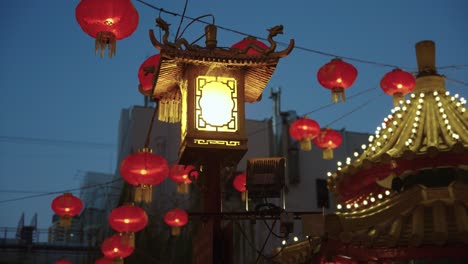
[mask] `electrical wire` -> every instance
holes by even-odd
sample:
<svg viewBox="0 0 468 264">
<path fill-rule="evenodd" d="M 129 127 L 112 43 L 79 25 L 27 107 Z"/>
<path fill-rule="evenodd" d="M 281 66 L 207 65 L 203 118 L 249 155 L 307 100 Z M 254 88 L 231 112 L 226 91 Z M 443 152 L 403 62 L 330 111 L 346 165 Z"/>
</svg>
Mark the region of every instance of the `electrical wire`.
<svg viewBox="0 0 468 264">
<path fill-rule="evenodd" d="M 65 140 L 62 140 L 42 138 L 27 137 L 9 136 L 0 136 L 0 142 L 28 143 L 41 144 L 60 146 L 68 146 L 84 148 L 91 148 L 102 149 L 114 147 L 117 145 L 110 143 L 89 142 L 87 141 Z"/>
</svg>

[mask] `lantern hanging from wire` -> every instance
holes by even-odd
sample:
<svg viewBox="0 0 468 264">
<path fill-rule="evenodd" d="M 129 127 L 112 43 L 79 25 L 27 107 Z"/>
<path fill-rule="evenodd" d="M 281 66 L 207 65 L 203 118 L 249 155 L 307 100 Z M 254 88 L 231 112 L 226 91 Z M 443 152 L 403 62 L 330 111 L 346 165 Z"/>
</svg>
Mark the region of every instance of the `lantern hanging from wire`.
<svg viewBox="0 0 468 264">
<path fill-rule="evenodd" d="M 332 102 L 337 103 L 341 100 L 344 103 L 346 99 L 345 94 L 345 89 L 349 88 L 353 84 L 357 77 L 358 73 L 356 68 L 352 65 L 338 58 L 334 58 L 328 63 L 321 67 L 317 73 L 317 78 L 319 83 L 324 87 L 332 91 Z"/>
<path fill-rule="evenodd" d="M 148 217 L 146 213 L 142 208 L 132 205 L 123 205 L 112 210 L 109 216 L 109 223 L 112 228 L 113 229 L 121 234 L 123 239 L 128 240 L 130 245 L 135 246 L 135 237 L 134 233 L 139 231 L 146 227 L 148 221 Z"/>
<path fill-rule="evenodd" d="M 104 51 L 107 47 L 108 49 L 109 58 L 116 54 L 116 41 L 126 38 L 132 34 L 137 28 L 139 20 L 139 16 L 137 11 L 130 0 L 81 0 L 77 6 L 75 11 L 76 19 L 83 31 L 95 39 L 95 54 L 100 49 L 100 56 L 103 57 Z"/>
<path fill-rule="evenodd" d="M 112 258 L 104 257 L 102 257 L 100 258 L 96 260 L 95 260 L 94 264 L 112 264 L 114 263 Z"/>
<path fill-rule="evenodd" d="M 237 50 L 241 53 L 244 53 L 248 55 L 262 55 L 264 50 L 268 49 L 268 46 L 262 42 L 256 39 L 255 37 L 249 36 L 231 46 L 231 49 Z"/>
<path fill-rule="evenodd" d="M 151 96 L 154 85 L 154 77 L 156 72 L 159 67 L 160 59 L 160 54 L 157 54 L 150 57 L 143 62 L 140 66 L 139 71 L 138 69 L 139 88 L 139 92 L 145 96 Z"/>
<path fill-rule="evenodd" d="M 188 220 L 188 215 L 184 210 L 176 208 L 169 211 L 164 215 L 164 219 L 165 223 L 171 227 L 171 235 L 176 236 L 180 235 L 181 227 L 187 224 Z"/>
<path fill-rule="evenodd" d="M 237 175 L 236 175 L 232 183 L 234 188 L 241 194 L 241 200 L 244 201 L 246 200 L 246 173 L 242 173 Z"/>
<path fill-rule="evenodd" d="M 342 138 L 341 134 L 337 131 L 329 128 L 326 128 L 321 130 L 319 134 L 313 141 L 319 148 L 323 149 L 323 159 L 328 160 L 333 159 L 333 149 L 334 149 L 340 146 L 342 142 Z"/>
<path fill-rule="evenodd" d="M 121 175 L 127 183 L 135 186 L 134 202 L 139 202 L 150 203 L 152 200 L 152 186 L 161 183 L 168 175 L 168 170 L 169 172 L 167 161 L 161 156 L 152 153 L 152 150 L 148 148 L 144 148 L 128 156 L 122 161 L 120 169 Z"/>
<path fill-rule="evenodd" d="M 415 86 L 415 77 L 410 73 L 397 68 L 385 74 L 381 80 L 380 85 L 383 91 L 387 94 L 393 96 L 393 102 L 394 106 L 398 106 L 399 102 L 404 99 L 404 95 L 405 95 L 413 90 Z"/>
<path fill-rule="evenodd" d="M 170 166 L 169 171 L 169 175 L 170 179 L 174 181 L 177 185 L 177 192 L 183 194 L 188 194 L 189 190 L 188 185 L 192 183 L 192 179 L 195 180 L 199 177 L 199 173 L 193 165 L 188 165 L 174 164 Z"/>
<path fill-rule="evenodd" d="M 114 235 L 105 239 L 101 246 L 101 250 L 105 257 L 112 259 L 114 264 L 121 264 L 124 262 L 123 259 L 131 255 L 134 251 L 134 247 L 126 240 L 120 235 Z"/>
<path fill-rule="evenodd" d="M 298 119 L 291 124 L 289 130 L 290 136 L 296 140 L 300 141 L 300 149 L 305 151 L 309 151 L 312 147 L 311 140 L 318 136 L 320 130 L 320 126 L 316 121 L 306 117 Z"/>
<path fill-rule="evenodd" d="M 77 197 L 70 193 L 65 193 L 55 198 L 54 198 L 52 202 L 51 207 L 54 212 L 61 217 L 60 220 L 60 226 L 66 227 L 70 227 L 72 222 L 72 217 L 78 215 L 81 211 L 83 207 L 82 201 Z"/>
</svg>

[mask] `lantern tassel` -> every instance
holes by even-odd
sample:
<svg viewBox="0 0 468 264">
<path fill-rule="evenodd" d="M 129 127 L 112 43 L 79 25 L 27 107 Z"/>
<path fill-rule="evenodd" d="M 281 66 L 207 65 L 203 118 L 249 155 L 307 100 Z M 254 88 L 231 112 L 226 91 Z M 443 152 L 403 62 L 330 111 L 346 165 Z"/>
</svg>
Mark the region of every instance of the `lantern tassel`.
<svg viewBox="0 0 468 264">
<path fill-rule="evenodd" d="M 399 102 L 404 100 L 404 95 L 401 93 L 394 93 L 393 96 L 393 104 L 395 107 L 399 105 L 401 103 Z"/>
<path fill-rule="evenodd" d="M 241 195 L 241 201 L 244 202 L 246 201 L 246 192 L 245 191 L 240 193 Z"/>
<path fill-rule="evenodd" d="M 188 194 L 189 192 L 189 187 L 187 183 L 178 183 L 177 186 L 177 193 L 182 194 Z"/>
<path fill-rule="evenodd" d="M 340 87 L 337 87 L 332 89 L 332 101 L 333 103 L 344 102 L 346 101 L 346 97 L 345 94 L 344 89 Z"/>
<path fill-rule="evenodd" d="M 72 221 L 72 217 L 69 215 L 65 215 L 61 216 L 60 220 L 59 225 L 65 228 L 69 228 L 71 225 Z"/>
<path fill-rule="evenodd" d="M 135 189 L 134 198 L 135 203 L 140 203 L 142 200 L 142 190 L 141 186 L 137 186 Z"/>
<path fill-rule="evenodd" d="M 177 226 L 172 226 L 171 229 L 171 235 L 174 236 L 179 236 L 181 232 L 181 228 Z"/>
<path fill-rule="evenodd" d="M 131 232 L 124 232 L 126 233 L 122 233 L 122 243 L 125 245 L 130 245 L 131 247 L 135 247 L 135 233 Z"/>
<path fill-rule="evenodd" d="M 174 90 L 176 91 L 169 92 L 163 95 L 158 106 L 158 119 L 163 122 L 174 123 L 180 122 L 181 118 L 181 94 L 179 89 Z"/>
<path fill-rule="evenodd" d="M 148 204 L 152 202 L 152 186 L 150 185 L 142 185 L 142 202 Z"/>
<path fill-rule="evenodd" d="M 310 151 L 312 148 L 312 144 L 310 139 L 304 139 L 300 141 L 300 149 L 304 151 Z"/>
<path fill-rule="evenodd" d="M 333 149 L 329 148 L 327 148 L 323 150 L 323 159 L 325 160 L 329 160 L 333 159 Z"/>
<path fill-rule="evenodd" d="M 124 262 L 123 258 L 119 258 L 121 257 L 117 258 L 114 258 L 112 261 L 113 264 L 123 264 Z"/>
<path fill-rule="evenodd" d="M 111 59 L 113 57 L 112 56 L 116 54 L 116 40 L 115 35 L 111 32 L 98 32 L 96 37 L 95 44 L 95 55 L 99 49 L 100 53 L 100 57 L 103 58 L 104 56 L 104 51 L 107 47 L 108 49 L 108 55 Z"/>
</svg>

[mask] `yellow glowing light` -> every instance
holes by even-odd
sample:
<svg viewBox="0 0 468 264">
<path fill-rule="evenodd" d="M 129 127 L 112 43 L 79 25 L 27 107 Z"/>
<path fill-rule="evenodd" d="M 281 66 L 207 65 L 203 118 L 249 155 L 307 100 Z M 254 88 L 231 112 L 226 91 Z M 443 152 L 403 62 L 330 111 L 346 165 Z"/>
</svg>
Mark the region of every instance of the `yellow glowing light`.
<svg viewBox="0 0 468 264">
<path fill-rule="evenodd" d="M 119 249 L 118 248 L 114 248 L 113 250 L 115 253 L 119 252 Z"/>
<path fill-rule="evenodd" d="M 149 172 L 145 169 L 141 169 L 140 172 L 141 175 L 145 175 Z"/>
<path fill-rule="evenodd" d="M 129 222 L 130 224 L 130 220 L 126 218 L 125 220 L 124 218 L 124 223 L 128 224 Z"/>
<path fill-rule="evenodd" d="M 236 132 L 238 128 L 238 118 L 237 85 L 236 79 L 224 77 L 204 76 L 197 77 L 196 92 L 196 127 L 198 130 L 211 131 Z"/>
<path fill-rule="evenodd" d="M 397 83 L 397 89 L 402 89 L 403 85 L 399 83 L 398 85 Z"/>
<path fill-rule="evenodd" d="M 104 23 L 108 26 L 112 26 L 114 24 L 114 20 L 111 18 L 107 18 Z"/>
<path fill-rule="evenodd" d="M 351 204 L 347 204 L 346 207 L 348 209 L 352 208 L 351 207 Z"/>
<path fill-rule="evenodd" d="M 337 78 L 336 81 L 338 83 L 342 83 L 342 79 L 341 78 Z"/>
<path fill-rule="evenodd" d="M 177 217 L 174 221 L 174 222 L 179 223 L 180 221 Z"/>
<path fill-rule="evenodd" d="M 342 205 L 341 204 L 337 204 L 337 209 L 340 209 L 338 210 L 342 209 Z"/>
<path fill-rule="evenodd" d="M 65 208 L 65 210 L 64 208 L 65 212 L 69 212 L 70 210 L 70 208 Z"/>
</svg>

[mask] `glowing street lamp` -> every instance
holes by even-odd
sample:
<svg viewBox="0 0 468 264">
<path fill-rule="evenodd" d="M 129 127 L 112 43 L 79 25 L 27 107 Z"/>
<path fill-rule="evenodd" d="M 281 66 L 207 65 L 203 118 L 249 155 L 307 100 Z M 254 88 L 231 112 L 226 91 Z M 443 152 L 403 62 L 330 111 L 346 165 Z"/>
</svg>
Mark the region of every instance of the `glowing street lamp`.
<svg viewBox="0 0 468 264">
<path fill-rule="evenodd" d="M 218 156 L 222 156 L 224 161 L 236 163 L 241 159 L 247 150 L 247 138 L 245 132 L 245 102 L 253 103 L 261 99 L 262 92 L 273 73 L 280 58 L 287 56 L 295 45 L 293 39 L 285 50 L 277 52 L 273 37 L 282 33 L 283 26 L 277 26 L 270 29 L 269 40 L 271 46 L 252 41 L 244 45 L 234 45 L 230 48 L 220 48 L 216 46 L 216 25 L 210 25 L 206 26 L 206 47 L 191 45 L 183 38 L 174 43 L 168 42 L 169 25 L 159 17 L 156 24 L 165 32 L 160 43 L 154 36 L 153 31 L 150 31 L 150 37 L 153 44 L 159 51 L 161 58 L 159 65 L 154 70 L 157 77 L 155 81 L 152 97 L 159 99 L 158 109 L 160 121 L 174 122 L 173 116 L 181 116 L 181 144 L 179 152 L 180 159 L 179 163 L 188 164 L 202 160 L 214 153 Z"/>
</svg>

